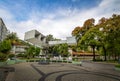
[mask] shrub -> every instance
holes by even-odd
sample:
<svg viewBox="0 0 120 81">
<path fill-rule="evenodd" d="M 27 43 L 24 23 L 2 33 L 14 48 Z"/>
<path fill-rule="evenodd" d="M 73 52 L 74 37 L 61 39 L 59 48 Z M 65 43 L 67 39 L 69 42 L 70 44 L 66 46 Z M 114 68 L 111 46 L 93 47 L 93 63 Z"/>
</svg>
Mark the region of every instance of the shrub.
<svg viewBox="0 0 120 81">
<path fill-rule="evenodd" d="M 2 53 L 0 53 L 0 61 L 6 61 L 7 59 L 6 55 Z"/>
<path fill-rule="evenodd" d="M 67 60 L 63 60 L 64 63 L 67 63 Z"/>
<path fill-rule="evenodd" d="M 8 58 L 12 59 L 12 58 L 16 56 L 14 54 L 10 54 L 9 53 Z"/>
<path fill-rule="evenodd" d="M 74 61 L 78 61 L 78 58 L 76 57 L 71 59 Z"/>
<path fill-rule="evenodd" d="M 118 65 L 115 65 L 115 67 L 120 68 L 120 64 L 116 64 Z"/>
<path fill-rule="evenodd" d="M 18 54 L 17 57 L 21 57 L 26 58 L 28 56 L 25 54 Z"/>
</svg>

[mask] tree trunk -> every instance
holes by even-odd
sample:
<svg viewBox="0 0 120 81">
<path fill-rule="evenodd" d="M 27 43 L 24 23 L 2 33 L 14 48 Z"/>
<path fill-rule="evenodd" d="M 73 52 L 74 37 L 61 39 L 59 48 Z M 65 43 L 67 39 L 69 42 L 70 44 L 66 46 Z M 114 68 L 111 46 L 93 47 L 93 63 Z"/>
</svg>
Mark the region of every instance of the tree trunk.
<svg viewBox="0 0 120 81">
<path fill-rule="evenodd" d="M 117 57 L 115 52 L 115 60 L 114 58 L 115 62 L 117 60 L 116 56 Z"/>
<path fill-rule="evenodd" d="M 95 61 L 95 46 L 92 46 L 93 50 L 93 61 Z"/>
<path fill-rule="evenodd" d="M 103 46 L 104 54 L 104 61 L 107 61 L 107 56 L 105 46 Z"/>
</svg>

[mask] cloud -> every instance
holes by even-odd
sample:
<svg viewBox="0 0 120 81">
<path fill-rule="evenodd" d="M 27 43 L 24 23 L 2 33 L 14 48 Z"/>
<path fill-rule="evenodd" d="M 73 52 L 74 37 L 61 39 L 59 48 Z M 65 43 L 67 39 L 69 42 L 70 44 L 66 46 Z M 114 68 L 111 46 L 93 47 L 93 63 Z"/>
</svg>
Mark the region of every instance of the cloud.
<svg viewBox="0 0 120 81">
<path fill-rule="evenodd" d="M 6 21 L 4 21 L 8 28 L 12 31 L 17 32 L 18 36 L 22 39 L 24 39 L 24 33 L 30 30 L 35 29 L 44 34 L 45 35 L 52 34 L 55 38 L 59 38 L 64 39 L 69 36 L 71 36 L 71 33 L 73 29 L 77 26 L 82 26 L 85 20 L 89 19 L 90 18 L 95 18 L 97 22 L 101 17 L 110 17 L 113 13 L 118 14 L 120 14 L 120 1 L 118 0 L 102 0 L 102 2 L 97 6 L 88 10 L 88 9 L 81 10 L 79 9 L 73 8 L 75 9 L 66 8 L 68 9 L 59 8 L 53 13 L 42 13 L 39 11 L 32 11 L 28 14 L 28 18 L 26 20 L 18 21 L 15 18 L 12 13 L 8 12 L 10 11 L 6 9 L 0 9 L 0 17 L 1 17 Z"/>
</svg>

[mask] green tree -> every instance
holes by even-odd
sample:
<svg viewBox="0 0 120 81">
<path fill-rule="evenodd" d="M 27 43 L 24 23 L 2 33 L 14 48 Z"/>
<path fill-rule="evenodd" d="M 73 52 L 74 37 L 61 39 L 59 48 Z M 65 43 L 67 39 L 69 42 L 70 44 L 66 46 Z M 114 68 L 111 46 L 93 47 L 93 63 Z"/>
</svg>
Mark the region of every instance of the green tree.
<svg viewBox="0 0 120 81">
<path fill-rule="evenodd" d="M 6 38 L 6 40 L 11 40 L 11 43 L 15 43 L 19 41 L 19 38 L 18 38 L 16 33 L 12 32 L 13 33 L 8 34 Z"/>
<path fill-rule="evenodd" d="M 9 40 L 2 40 L 4 41 L 0 42 L 0 52 L 5 53 L 5 54 L 10 52 L 11 48 L 11 41 Z"/>
<path fill-rule="evenodd" d="M 113 14 L 113 16 L 111 18 L 107 19 L 106 23 L 105 21 L 103 28 L 104 26 L 104 30 L 106 33 L 107 45 L 108 43 L 107 48 L 107 50 L 110 50 L 108 51 L 109 55 L 111 55 L 115 57 L 115 59 L 116 61 L 118 56 L 119 58 L 120 52 L 118 49 L 120 49 L 119 44 L 120 46 L 119 41 L 120 43 L 120 36 L 119 38 L 120 32 L 120 22 L 119 24 L 120 19 L 120 15 Z"/>
<path fill-rule="evenodd" d="M 41 49 L 38 47 L 36 47 L 35 50 L 35 56 L 39 56 L 40 52 Z"/>
<path fill-rule="evenodd" d="M 86 46 L 83 46 L 79 44 L 79 42 L 81 39 L 90 28 L 94 27 L 94 22 L 96 21 L 92 18 L 87 20 L 86 20 L 83 25 L 84 26 L 80 27 L 79 26 L 75 28 L 72 32 L 72 36 L 75 36 L 77 41 L 77 49 L 79 49 L 80 48 L 85 50 Z"/>
<path fill-rule="evenodd" d="M 64 56 L 68 56 L 69 52 L 68 51 L 68 44 L 64 43 L 66 44 L 60 44 L 53 46 L 53 54 L 58 56 L 59 55 Z"/>
<path fill-rule="evenodd" d="M 88 31 L 90 28 L 94 27 L 95 20 L 92 18 L 87 20 L 86 20 L 83 25 L 83 28 L 86 30 L 84 31 Z"/>
<path fill-rule="evenodd" d="M 35 47 L 34 46 L 30 46 L 27 50 L 26 52 L 27 56 L 27 58 L 33 58 L 35 55 Z"/>
<path fill-rule="evenodd" d="M 84 32 L 83 27 L 79 27 L 79 26 L 75 28 L 72 32 L 72 36 L 75 36 L 77 41 L 77 46 L 78 44 L 78 43 L 81 38 L 84 34 Z"/>
<path fill-rule="evenodd" d="M 61 56 L 68 56 L 69 52 L 68 54 L 68 44 L 66 43 L 64 44 L 60 44 L 58 50 L 59 48 L 59 54 L 60 52 Z"/>
<path fill-rule="evenodd" d="M 31 46 L 30 47 L 26 49 L 26 52 L 27 58 L 34 58 L 35 56 L 39 56 L 40 51 L 41 49 L 39 47 Z"/>
<path fill-rule="evenodd" d="M 6 55 L 2 53 L 0 53 L 0 63 L 2 60 L 2 62 L 7 60 L 7 55 Z"/>
<path fill-rule="evenodd" d="M 53 35 L 50 34 L 46 36 L 46 40 L 49 41 L 53 41 L 54 39 Z"/>
<path fill-rule="evenodd" d="M 100 43 L 98 39 L 98 37 L 99 39 L 102 33 L 95 27 L 90 29 L 85 33 L 85 34 L 80 41 L 80 45 L 84 46 L 82 45 L 87 46 L 91 46 L 91 47 L 93 50 L 93 59 L 95 62 L 95 50 L 98 46 L 99 48 Z"/>
</svg>

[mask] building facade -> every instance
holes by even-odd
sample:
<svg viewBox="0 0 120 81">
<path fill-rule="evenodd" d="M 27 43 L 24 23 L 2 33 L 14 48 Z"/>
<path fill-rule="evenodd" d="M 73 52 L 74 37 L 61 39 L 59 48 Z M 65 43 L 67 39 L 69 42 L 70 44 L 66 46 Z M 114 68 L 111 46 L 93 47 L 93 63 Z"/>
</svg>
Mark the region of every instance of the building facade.
<svg viewBox="0 0 120 81">
<path fill-rule="evenodd" d="M 26 50 L 27 47 L 28 49 L 28 47 L 24 45 L 19 45 L 15 44 L 12 46 L 11 53 L 16 55 L 19 54 L 25 54 Z"/>
<path fill-rule="evenodd" d="M 66 40 L 61 40 L 53 41 L 49 41 L 49 45 L 51 46 L 54 45 L 67 43 L 69 45 L 73 45 L 77 44 L 75 37 L 67 37 Z"/>
<path fill-rule="evenodd" d="M 4 40 L 6 37 L 8 33 L 8 31 L 1 17 L 0 19 L 0 41 Z"/>
<path fill-rule="evenodd" d="M 46 39 L 46 37 L 42 34 L 36 30 L 32 30 L 25 33 L 25 35 L 24 40 L 32 44 L 41 48 L 43 48 L 47 46 L 48 45 Z"/>
</svg>

